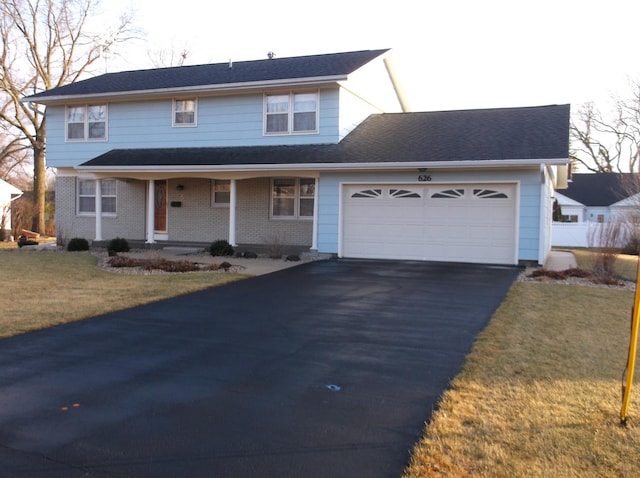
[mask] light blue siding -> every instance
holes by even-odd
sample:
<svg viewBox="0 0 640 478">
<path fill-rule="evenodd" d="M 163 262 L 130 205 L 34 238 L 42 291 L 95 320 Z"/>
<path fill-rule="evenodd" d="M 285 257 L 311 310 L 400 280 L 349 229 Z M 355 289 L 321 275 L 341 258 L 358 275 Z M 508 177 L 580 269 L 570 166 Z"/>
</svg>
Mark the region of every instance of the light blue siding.
<svg viewBox="0 0 640 478">
<path fill-rule="evenodd" d="M 203 97 L 198 99 L 197 127 L 172 127 L 172 99 L 118 103 L 110 103 L 108 113 L 108 140 L 93 142 L 65 142 L 65 106 L 51 106 L 47 108 L 47 160 L 50 167 L 64 167 L 75 166 L 113 149 L 196 147 L 222 147 L 291 144 L 307 144 L 336 143 L 339 139 L 339 94 L 337 88 L 320 90 L 318 133 L 310 134 L 280 135 L 264 136 L 263 131 L 263 97 L 261 93 L 220 97 Z"/>
<path fill-rule="evenodd" d="M 468 182 L 484 182 L 501 181 L 520 182 L 518 242 L 518 259 L 525 261 L 537 261 L 539 256 L 540 236 L 540 196 L 542 188 L 540 170 L 536 169 L 514 171 L 498 170 L 466 172 L 441 171 L 434 170 L 429 173 L 433 183 Z M 339 206 L 340 182 L 408 182 L 417 183 L 419 174 L 416 170 L 408 172 L 368 173 L 329 173 L 321 174 L 319 184 L 318 251 L 326 253 L 338 253 L 339 231 Z"/>
</svg>

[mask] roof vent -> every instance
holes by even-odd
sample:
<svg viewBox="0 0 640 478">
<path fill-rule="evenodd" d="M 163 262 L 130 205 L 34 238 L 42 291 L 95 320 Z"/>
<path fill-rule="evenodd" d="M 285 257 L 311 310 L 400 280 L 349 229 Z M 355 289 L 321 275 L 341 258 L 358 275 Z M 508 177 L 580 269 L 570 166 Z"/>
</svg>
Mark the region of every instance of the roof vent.
<svg viewBox="0 0 640 478">
<path fill-rule="evenodd" d="M 233 68 L 233 63 L 231 59 L 229 59 L 229 61 L 228 68 L 231 69 Z"/>
<path fill-rule="evenodd" d="M 269 51 L 267 55 L 269 59 L 273 59 L 276 55 L 275 52 L 271 51 Z"/>
</svg>

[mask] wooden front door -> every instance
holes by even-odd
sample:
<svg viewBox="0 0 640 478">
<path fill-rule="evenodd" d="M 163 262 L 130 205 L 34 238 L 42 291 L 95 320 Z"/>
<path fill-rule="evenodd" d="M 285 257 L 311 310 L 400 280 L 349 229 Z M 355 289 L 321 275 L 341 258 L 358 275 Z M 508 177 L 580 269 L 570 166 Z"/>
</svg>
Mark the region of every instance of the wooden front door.
<svg viewBox="0 0 640 478">
<path fill-rule="evenodd" d="M 154 195 L 155 199 L 154 218 L 155 232 L 160 233 L 167 233 L 167 180 L 155 180 L 155 191 Z"/>
</svg>

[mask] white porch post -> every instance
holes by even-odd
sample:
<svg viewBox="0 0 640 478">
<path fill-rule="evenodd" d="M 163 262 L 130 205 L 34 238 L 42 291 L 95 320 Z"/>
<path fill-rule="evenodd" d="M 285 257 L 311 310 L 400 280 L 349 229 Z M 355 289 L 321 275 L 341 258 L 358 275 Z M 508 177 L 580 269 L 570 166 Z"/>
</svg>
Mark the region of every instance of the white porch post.
<svg viewBox="0 0 640 478">
<path fill-rule="evenodd" d="M 95 183 L 95 241 L 102 241 L 102 199 L 101 180 L 96 178 Z"/>
<path fill-rule="evenodd" d="M 319 195 L 318 179 L 316 176 L 315 180 L 314 193 L 314 205 L 313 218 L 312 237 L 312 241 L 311 250 L 317 251 L 318 247 L 317 239 L 318 237 L 318 213 L 319 205 L 318 201 Z"/>
<path fill-rule="evenodd" d="M 155 180 L 150 179 L 148 183 L 148 194 L 147 201 L 148 205 L 147 212 L 147 238 L 146 243 L 150 244 L 154 244 L 154 235 L 155 225 L 154 221 L 155 211 Z"/>
<path fill-rule="evenodd" d="M 234 179 L 230 179 L 230 197 L 229 220 L 229 244 L 234 247 L 237 246 L 236 241 L 236 205 L 237 203 L 236 198 L 237 194 L 236 183 L 237 181 Z"/>
</svg>

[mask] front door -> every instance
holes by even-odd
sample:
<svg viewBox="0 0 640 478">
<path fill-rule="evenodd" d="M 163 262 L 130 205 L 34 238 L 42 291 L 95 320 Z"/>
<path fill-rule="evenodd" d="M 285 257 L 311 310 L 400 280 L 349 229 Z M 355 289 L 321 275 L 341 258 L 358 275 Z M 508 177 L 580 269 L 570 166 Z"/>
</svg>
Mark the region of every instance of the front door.
<svg viewBox="0 0 640 478">
<path fill-rule="evenodd" d="M 155 233 L 167 233 L 167 180 L 155 180 L 155 191 L 154 195 L 155 199 L 154 218 Z"/>
</svg>

